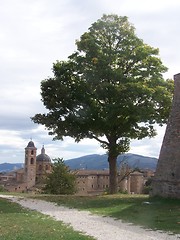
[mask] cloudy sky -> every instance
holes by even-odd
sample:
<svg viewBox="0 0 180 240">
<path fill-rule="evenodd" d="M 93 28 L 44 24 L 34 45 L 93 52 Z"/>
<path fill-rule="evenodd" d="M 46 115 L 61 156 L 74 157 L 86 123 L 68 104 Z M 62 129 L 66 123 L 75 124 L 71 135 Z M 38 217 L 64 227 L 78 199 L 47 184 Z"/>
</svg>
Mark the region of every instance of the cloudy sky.
<svg viewBox="0 0 180 240">
<path fill-rule="evenodd" d="M 97 19 L 101 18 L 104 13 L 109 14 L 113 13 L 121 16 L 125 15 L 129 17 L 129 21 L 134 24 L 138 36 L 143 39 L 145 43 L 160 49 L 160 56 L 163 62 L 169 69 L 164 78 L 171 78 L 180 71 L 180 33 L 179 29 L 180 17 L 180 0 L 174 0 L 84 0 L 0 0 L 0 102 L 0 163 L 7 162 L 24 162 L 24 149 L 32 138 L 39 152 L 44 143 L 46 152 L 51 158 L 62 157 L 66 160 L 72 158 L 95 153 L 101 154 L 106 153 L 99 146 L 97 142 L 90 140 L 84 140 L 77 144 L 70 137 L 62 141 L 52 141 L 52 137 L 49 136 L 42 126 L 35 124 L 29 119 L 37 113 L 44 113 L 44 108 L 41 100 L 40 91 L 40 82 L 44 79 L 52 75 L 52 64 L 57 60 L 66 60 L 69 55 L 76 50 L 75 40 L 79 38 Z M 165 127 L 158 129 L 158 134 L 156 138 L 132 142 L 130 152 L 147 156 L 158 157 L 165 130 Z"/>
</svg>

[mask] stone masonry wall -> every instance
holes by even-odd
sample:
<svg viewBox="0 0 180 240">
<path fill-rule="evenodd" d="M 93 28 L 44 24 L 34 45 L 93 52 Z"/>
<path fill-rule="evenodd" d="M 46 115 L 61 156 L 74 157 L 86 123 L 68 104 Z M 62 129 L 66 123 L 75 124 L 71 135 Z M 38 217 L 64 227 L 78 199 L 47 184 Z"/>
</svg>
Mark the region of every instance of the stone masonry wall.
<svg viewBox="0 0 180 240">
<path fill-rule="evenodd" d="M 158 163 L 155 176 L 154 178 L 153 185 L 152 195 L 156 195 L 165 197 L 180 198 L 180 73 L 174 76 L 174 82 L 175 86 L 171 112 L 170 115 L 166 130 L 161 149 Z"/>
</svg>

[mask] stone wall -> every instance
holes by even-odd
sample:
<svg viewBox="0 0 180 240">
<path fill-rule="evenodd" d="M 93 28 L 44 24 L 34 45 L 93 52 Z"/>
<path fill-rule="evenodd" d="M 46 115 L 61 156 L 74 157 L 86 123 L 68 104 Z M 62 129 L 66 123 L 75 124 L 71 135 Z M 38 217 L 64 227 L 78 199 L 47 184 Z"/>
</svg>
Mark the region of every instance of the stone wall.
<svg viewBox="0 0 180 240">
<path fill-rule="evenodd" d="M 108 191 L 109 185 L 109 171 L 107 170 L 97 170 L 99 171 L 93 170 L 79 170 L 76 172 L 77 180 L 77 190 L 78 194 L 84 194 L 84 195 L 88 194 L 104 192 Z M 138 172 L 133 172 L 135 173 L 131 173 L 121 181 L 119 180 L 122 179 L 122 176 L 118 175 L 118 187 L 119 191 L 124 192 L 130 193 L 141 194 L 143 190 L 144 186 L 144 177 L 142 173 Z"/>
<path fill-rule="evenodd" d="M 180 198 L 180 74 L 174 75 L 174 82 L 175 86 L 171 112 L 170 115 L 166 130 L 161 149 L 158 162 L 155 176 L 153 182 L 153 186 L 152 195 L 156 195 L 166 197 Z"/>
<path fill-rule="evenodd" d="M 143 192 L 144 184 L 144 178 L 142 173 L 138 172 L 135 172 L 131 173 L 129 177 L 130 179 L 129 178 L 130 184 L 130 193 L 142 194 L 141 193 Z"/>
</svg>

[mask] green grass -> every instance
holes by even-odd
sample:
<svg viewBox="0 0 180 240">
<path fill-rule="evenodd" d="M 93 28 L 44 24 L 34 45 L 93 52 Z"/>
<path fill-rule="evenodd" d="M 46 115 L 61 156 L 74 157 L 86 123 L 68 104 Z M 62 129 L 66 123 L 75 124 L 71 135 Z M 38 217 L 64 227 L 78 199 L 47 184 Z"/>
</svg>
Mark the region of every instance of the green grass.
<svg viewBox="0 0 180 240">
<path fill-rule="evenodd" d="M 155 229 L 166 231 L 178 234 L 180 233 L 180 200 L 172 199 L 154 198 L 150 198 L 145 195 L 127 195 L 120 194 L 116 195 L 92 196 L 85 197 L 75 196 L 60 196 L 46 195 L 36 196 L 36 198 L 40 198 L 48 201 L 52 201 L 57 203 L 60 205 L 64 205 L 70 207 L 77 208 L 81 210 L 88 210 L 94 213 L 106 216 L 110 216 L 117 219 L 121 219 L 126 222 L 128 222 L 148 228 Z"/>
<path fill-rule="evenodd" d="M 4 199 L 0 198 L 0 239 L 3 240 L 61 240 L 89 240 L 94 238 L 85 236 L 80 233 L 73 231 L 72 227 L 65 226 L 62 222 L 53 220 L 52 218 L 46 216 L 35 211 L 27 210 L 21 207 L 17 204 Z"/>
</svg>

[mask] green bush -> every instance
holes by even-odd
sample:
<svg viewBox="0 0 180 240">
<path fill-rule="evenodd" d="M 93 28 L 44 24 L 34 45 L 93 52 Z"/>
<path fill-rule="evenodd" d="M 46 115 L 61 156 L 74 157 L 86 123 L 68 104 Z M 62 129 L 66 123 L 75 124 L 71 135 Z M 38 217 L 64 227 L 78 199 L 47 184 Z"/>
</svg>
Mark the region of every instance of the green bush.
<svg viewBox="0 0 180 240">
<path fill-rule="evenodd" d="M 56 194 L 72 194 L 76 192 L 76 177 L 69 169 L 64 163 L 63 159 L 58 158 L 53 160 L 54 162 L 52 170 L 52 173 L 50 173 L 45 181 L 45 185 L 44 190 L 45 193 Z"/>
<path fill-rule="evenodd" d="M 5 190 L 4 186 L 0 185 L 0 192 L 6 192 L 6 190 Z"/>
<path fill-rule="evenodd" d="M 152 187 L 150 186 L 144 186 L 143 193 L 144 194 L 149 194 L 152 189 Z"/>
</svg>

